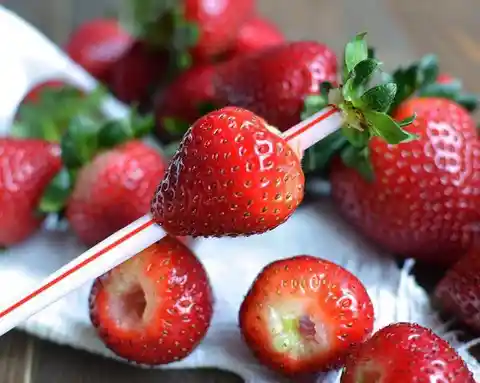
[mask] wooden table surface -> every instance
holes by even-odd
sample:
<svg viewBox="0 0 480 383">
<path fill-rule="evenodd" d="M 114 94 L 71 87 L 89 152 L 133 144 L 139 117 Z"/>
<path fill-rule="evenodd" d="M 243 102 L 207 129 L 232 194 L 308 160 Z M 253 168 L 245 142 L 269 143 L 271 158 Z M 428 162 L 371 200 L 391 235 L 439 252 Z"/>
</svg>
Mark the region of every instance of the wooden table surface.
<svg viewBox="0 0 480 383">
<path fill-rule="evenodd" d="M 344 43 L 357 32 L 368 31 L 370 43 L 377 47 L 379 55 L 388 67 L 396 65 L 403 60 L 413 60 L 423 54 L 432 52 L 439 55 L 443 70 L 464 79 L 467 90 L 480 92 L 480 25 L 478 21 L 480 6 L 479 0 L 405 0 L 401 1 L 395 0 L 259 0 L 261 12 L 276 21 L 290 39 L 316 39 L 326 42 L 340 52 Z M 183 383 L 218 382 L 232 383 L 243 381 L 231 374 L 213 370 L 168 372 L 158 371 L 143 371 L 68 348 L 54 345 L 14 331 L 0 338 L 0 383 L 100 383 L 144 382 Z M 6 4 L 41 28 L 55 41 L 62 42 L 72 27 L 83 19 L 101 14 L 116 2 L 112 0 L 35 0 L 6 0 Z"/>
</svg>

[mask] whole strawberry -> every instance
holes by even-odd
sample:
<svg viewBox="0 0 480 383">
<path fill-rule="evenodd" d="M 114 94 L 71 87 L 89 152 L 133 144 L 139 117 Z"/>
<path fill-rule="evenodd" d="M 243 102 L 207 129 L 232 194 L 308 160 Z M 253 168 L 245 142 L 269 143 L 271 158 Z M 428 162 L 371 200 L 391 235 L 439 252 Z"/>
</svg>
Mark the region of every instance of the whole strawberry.
<svg viewBox="0 0 480 383">
<path fill-rule="evenodd" d="M 143 105 L 148 104 L 150 96 L 161 82 L 165 79 L 168 62 L 168 55 L 163 51 L 154 49 L 142 41 L 136 41 L 111 67 L 108 83 L 115 96 L 125 103 Z"/>
<path fill-rule="evenodd" d="M 60 151 L 58 145 L 38 140 L 22 140 L 10 138 L 0 138 L 0 156 L 2 165 L 0 169 L 0 247 L 12 246 L 26 239 L 38 229 L 42 221 L 42 217 L 38 209 L 44 191 L 50 182 L 60 170 L 61 166 Z"/>
<path fill-rule="evenodd" d="M 139 141 L 131 141 L 99 154 L 89 163 L 80 170 L 66 209 L 66 215 L 74 231 L 83 243 L 89 246 L 94 245 L 120 229 L 149 212 L 150 203 L 158 183 L 163 177 L 165 169 L 165 162 L 161 155 L 153 148 Z"/>
<path fill-rule="evenodd" d="M 232 57 L 262 50 L 272 46 L 279 45 L 285 42 L 285 37 L 276 25 L 267 19 L 257 16 L 255 16 L 243 24 L 238 34 L 235 39 L 233 44 L 228 53 L 228 57 Z"/>
<path fill-rule="evenodd" d="M 361 345 L 349 356 L 341 378 L 341 383 L 415 383 L 425 382 L 460 383 L 475 383 L 474 378 L 465 363 L 457 353 L 447 342 L 436 335 L 430 330 L 416 324 L 408 323 L 396 323 L 379 330 L 373 337 Z"/>
<path fill-rule="evenodd" d="M 372 303 L 362 283 L 352 274 L 340 266 L 325 260 L 310 256 L 298 256 L 271 263 L 263 269 L 253 284 L 240 307 L 239 320 L 240 329 L 247 344 L 259 360 L 265 365 L 285 375 L 309 374 L 328 370 L 340 366 L 353 346 L 364 341 L 372 333 L 374 316 Z"/>
<path fill-rule="evenodd" d="M 369 155 L 352 158 L 349 166 L 339 159 L 332 165 L 330 178 L 333 198 L 343 216 L 355 225 L 358 230 L 392 253 L 444 265 L 453 263 L 471 246 L 480 218 L 480 143 L 474 121 L 466 110 L 453 101 L 437 98 L 412 98 L 401 104 L 392 115 L 398 122 L 415 113 L 417 119 L 405 129 L 419 138 L 393 147 L 378 138 L 372 139 L 362 153 Z M 361 166 L 369 169 L 370 175 L 366 177 L 356 170 Z"/>
<path fill-rule="evenodd" d="M 469 326 L 478 333 L 480 333 L 480 249 L 478 246 L 473 248 L 454 265 L 443 278 L 436 287 L 434 295 L 441 308 L 449 314 L 453 315 Z"/>
<path fill-rule="evenodd" d="M 184 137 L 177 152 L 172 159 L 169 166 L 152 202 L 152 213 L 156 221 L 170 234 L 178 236 L 193 236 L 250 235 L 273 229 L 288 219 L 301 202 L 304 194 L 304 178 L 299 158 L 286 141 L 282 138 L 261 118 L 249 111 L 234 107 L 228 107 L 205 115 L 193 124 Z"/>
<path fill-rule="evenodd" d="M 202 106 L 211 103 L 214 98 L 212 80 L 215 68 L 213 65 L 208 64 L 194 67 L 184 72 L 165 88 L 160 90 L 156 97 L 154 106 L 157 129 L 157 134 L 163 141 L 175 138 L 181 138 L 184 134 L 190 125 L 203 115 Z"/>
<path fill-rule="evenodd" d="M 207 333 L 213 313 L 213 297 L 207 274 L 201 263 L 189 249 L 172 237 L 166 237 L 96 280 L 90 294 L 90 315 L 92 323 L 105 345 L 120 357 L 139 364 L 156 365 L 166 364 L 183 359 L 191 353 Z"/>
<path fill-rule="evenodd" d="M 132 42 L 132 38 L 129 33 L 123 29 L 117 21 L 112 19 L 94 19 L 81 24 L 70 36 L 64 48 L 67 54 L 94 77 L 102 81 L 106 80 L 112 66 L 124 53 L 128 49 Z"/>
<path fill-rule="evenodd" d="M 283 131 L 291 127 L 299 122 L 303 108 L 305 96 L 320 92 L 320 85 L 324 82 L 336 83 L 337 77 L 337 62 L 334 52 L 325 45 L 314 42 L 303 41 L 286 43 L 268 48 L 251 54 L 239 56 L 220 65 L 214 77 L 216 103 L 222 106 L 232 105 L 248 109 L 264 118 L 271 124 Z"/>
</svg>

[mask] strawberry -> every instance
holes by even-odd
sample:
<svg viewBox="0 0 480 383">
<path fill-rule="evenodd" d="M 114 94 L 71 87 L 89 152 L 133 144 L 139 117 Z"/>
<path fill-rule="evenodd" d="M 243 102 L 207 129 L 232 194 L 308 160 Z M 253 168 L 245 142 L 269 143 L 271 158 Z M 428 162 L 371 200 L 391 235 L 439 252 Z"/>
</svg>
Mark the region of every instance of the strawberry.
<svg viewBox="0 0 480 383">
<path fill-rule="evenodd" d="M 165 2 L 145 1 L 141 2 L 132 1 L 133 14 L 136 16 L 134 21 L 140 31 L 139 36 L 153 45 L 177 52 L 182 56 L 186 53 L 192 56 L 196 63 L 206 63 L 212 58 L 224 52 L 230 47 L 243 24 L 252 16 L 254 7 L 254 0 L 215 0 L 207 2 L 200 0 L 183 0 L 169 4 Z"/>
<path fill-rule="evenodd" d="M 121 27 L 117 20 L 109 19 L 94 19 L 83 23 L 71 34 L 64 48 L 69 57 L 81 66 L 93 76 L 101 81 L 106 80 L 111 67 L 124 53 L 128 49 L 132 42 L 132 38 L 129 33 Z"/>
<path fill-rule="evenodd" d="M 480 247 L 474 247 L 451 268 L 439 283 L 435 290 L 434 295 L 441 308 L 445 310 L 447 313 L 452 314 L 469 326 L 476 332 L 480 332 Z"/>
<path fill-rule="evenodd" d="M 286 141 L 270 128 L 263 119 L 244 109 L 233 107 L 228 107 L 205 115 L 193 124 L 184 137 L 177 152 L 173 157 L 152 203 L 152 213 L 156 221 L 169 233 L 178 236 L 189 235 L 194 236 L 247 235 L 259 233 L 272 229 L 284 222 L 294 211 L 302 200 L 304 192 L 304 178 L 299 158 Z"/>
<path fill-rule="evenodd" d="M 373 337 L 358 347 L 349 357 L 341 378 L 341 383 L 409 383 L 420 382 L 471 383 L 475 382 L 472 374 L 465 363 L 453 348 L 447 342 L 436 335 L 430 330 L 419 325 L 411 323 L 396 323 L 383 328 L 373 335 Z"/>
<path fill-rule="evenodd" d="M 399 121 L 412 114 L 416 114 L 416 120 L 406 129 L 420 138 L 397 146 L 392 146 L 376 138 L 372 139 L 366 147 L 358 149 L 367 157 L 363 166 L 358 157 L 352 157 L 348 165 L 338 159 L 333 163 L 330 176 L 333 198 L 343 216 L 356 226 L 358 230 L 392 253 L 447 266 L 456 260 L 471 246 L 480 218 L 480 145 L 474 121 L 465 109 L 451 100 L 438 98 L 411 98 L 396 108 L 392 118 Z M 363 177 L 355 170 L 355 166 L 368 168 L 369 177 Z"/>
<path fill-rule="evenodd" d="M 289 375 L 309 374 L 328 370 L 340 366 L 347 354 L 353 346 L 365 340 L 373 331 L 374 313 L 372 303 L 362 283 L 352 274 L 340 266 L 326 260 L 310 256 L 297 256 L 290 258 L 276 261 L 266 266 L 255 280 L 241 305 L 239 315 L 239 325 L 244 339 L 257 358 L 265 365 L 278 372 Z"/>
<path fill-rule="evenodd" d="M 254 16 L 242 26 L 238 34 L 235 39 L 233 44 L 228 53 L 228 57 L 233 57 L 244 54 L 262 50 L 271 46 L 279 45 L 285 42 L 285 37 L 275 24 L 268 20 L 259 16 Z"/>
<path fill-rule="evenodd" d="M 113 269 L 95 281 L 90 294 L 90 315 L 92 323 L 104 344 L 120 357 L 140 364 L 153 365 L 167 364 L 183 359 L 191 353 L 207 333 L 213 313 L 213 296 L 207 274 L 203 266 L 191 251 L 175 239 L 167 236 L 129 260 Z"/>
<path fill-rule="evenodd" d="M 115 96 L 125 103 L 142 105 L 148 102 L 149 97 L 159 83 L 163 81 L 166 75 L 168 60 L 166 53 L 161 51 L 154 50 L 142 41 L 136 41 L 111 67 L 108 83 Z"/>
<path fill-rule="evenodd" d="M 0 156 L 2 163 L 0 170 L 0 247 L 12 246 L 26 239 L 39 228 L 42 221 L 42 216 L 36 212 L 45 189 L 51 180 L 61 168 L 60 150 L 57 145 L 38 140 L 22 140 L 11 138 L 0 138 Z"/>
<path fill-rule="evenodd" d="M 336 83 L 337 65 L 334 52 L 325 45 L 314 42 L 303 41 L 303 42 L 290 42 L 268 48 L 261 51 L 235 58 L 220 65 L 214 77 L 215 93 L 216 102 L 221 106 L 231 105 L 246 108 L 266 119 L 269 123 L 284 131 L 299 122 L 305 96 L 319 92 L 322 82 Z"/>
<path fill-rule="evenodd" d="M 161 90 L 157 95 L 155 102 L 155 111 L 157 126 L 157 135 L 164 141 L 172 138 L 181 138 L 190 125 L 202 116 L 202 106 L 213 101 L 213 90 L 212 79 L 215 67 L 209 64 L 208 65 L 196 66 L 184 72 L 177 78 L 166 88 Z"/>
<path fill-rule="evenodd" d="M 139 141 L 134 140 L 99 154 L 81 169 L 76 179 L 75 186 L 67 204 L 66 215 L 76 235 L 87 245 L 92 246 L 147 213 L 158 182 L 163 177 L 165 169 L 165 162 L 161 155 L 154 149 Z"/>
</svg>

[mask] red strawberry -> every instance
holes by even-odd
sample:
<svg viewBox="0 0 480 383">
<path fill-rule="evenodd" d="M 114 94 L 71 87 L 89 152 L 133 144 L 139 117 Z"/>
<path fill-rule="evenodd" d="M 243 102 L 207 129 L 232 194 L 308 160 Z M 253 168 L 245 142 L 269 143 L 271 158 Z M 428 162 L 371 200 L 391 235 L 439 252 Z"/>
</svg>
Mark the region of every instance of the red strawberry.
<svg viewBox="0 0 480 383">
<path fill-rule="evenodd" d="M 206 334 L 211 321 L 213 309 L 213 297 L 207 274 L 201 263 L 190 250 L 172 237 L 166 237 L 137 255 L 133 258 L 110 271 L 95 282 L 90 295 L 90 312 L 91 320 L 99 335 L 107 347 L 121 357 L 140 364 L 155 365 L 170 363 L 184 358 L 192 352 Z"/>
<path fill-rule="evenodd" d="M 352 274 L 340 266 L 325 260 L 310 256 L 297 256 L 287 259 L 276 261 L 265 267 L 256 279 L 240 307 L 239 326 L 246 342 L 258 359 L 265 365 L 281 373 L 288 375 L 308 374 L 328 370 L 339 366 L 353 346 L 365 340 L 372 333 L 374 318 L 373 305 L 362 283 Z"/>
<path fill-rule="evenodd" d="M 65 47 L 66 53 L 76 62 L 93 76 L 102 81 L 106 80 L 109 71 L 113 64 L 122 56 L 132 43 L 132 37 L 120 25 L 116 20 L 104 19 L 94 19 L 81 24 L 71 35 Z"/>
<path fill-rule="evenodd" d="M 144 42 L 138 41 L 130 47 L 130 48 L 112 67 L 108 83 L 114 95 L 122 101 L 128 103 L 146 103 L 159 82 L 165 78 L 168 61 L 167 56 L 164 52 L 160 52 L 148 47 Z"/>
<path fill-rule="evenodd" d="M 412 383 L 416 382 L 475 383 L 474 378 L 465 363 L 457 353 L 447 342 L 436 335 L 430 330 L 416 324 L 408 323 L 396 323 L 379 330 L 373 337 L 361 345 L 349 356 L 340 383 Z"/>
<path fill-rule="evenodd" d="M 435 292 L 435 296 L 441 307 L 450 314 L 454 315 L 468 325 L 475 331 L 480 333 L 480 247 L 474 247 L 451 268 L 437 286 Z"/>
<path fill-rule="evenodd" d="M 197 0 L 184 0 L 184 11 L 185 19 L 190 22 L 196 24 L 199 30 L 199 39 L 192 50 L 192 54 L 195 58 L 202 59 L 206 59 L 221 53 L 227 49 L 234 39 L 244 22 L 252 15 L 254 7 L 254 0 L 245 0 L 241 1 L 231 0 L 215 0 L 208 2 Z"/>
<path fill-rule="evenodd" d="M 212 102 L 213 96 L 213 91 L 212 78 L 215 68 L 213 65 L 203 65 L 194 67 L 184 72 L 165 89 L 158 93 L 155 102 L 155 112 L 157 124 L 157 133 L 162 139 L 171 138 L 173 132 L 180 137 L 186 132 L 180 128 L 178 132 L 174 132 L 166 126 L 166 119 L 172 119 L 179 120 L 185 124 L 181 125 L 189 126 L 202 116 L 201 105 L 205 103 Z"/>
<path fill-rule="evenodd" d="M 275 24 L 268 20 L 259 16 L 255 16 L 244 24 L 241 28 L 234 42 L 233 46 L 229 51 L 228 57 L 233 57 L 244 54 L 262 50 L 271 46 L 279 45 L 285 41 L 285 37 Z"/>
<path fill-rule="evenodd" d="M 45 189 L 53 178 L 61 169 L 60 149 L 57 145 L 38 140 L 21 140 L 10 138 L 0 138 L 0 156 L 2 165 L 0 167 L 0 246 L 12 246 L 28 238 L 32 233 L 38 229 L 42 221 L 41 217 L 36 210 Z"/>
<path fill-rule="evenodd" d="M 288 219 L 301 202 L 304 194 L 304 177 L 299 158 L 285 140 L 271 130 L 263 119 L 246 110 L 233 107 L 228 107 L 209 114 L 199 119 L 186 134 L 178 151 L 174 156 L 152 202 L 152 212 L 157 222 L 170 233 L 179 236 L 187 235 L 196 236 L 247 235 L 260 233 L 274 228 Z"/>
<path fill-rule="evenodd" d="M 90 246 L 95 244 L 144 215 L 148 213 L 151 200 L 159 181 L 164 176 L 165 164 L 164 160 L 156 150 L 139 141 L 132 141 L 100 154 L 82 169 L 77 177 L 76 184 L 67 206 L 66 215 L 74 231 L 85 244 Z"/>
<path fill-rule="evenodd" d="M 214 77 L 215 95 L 218 103 L 223 106 L 230 105 L 246 108 L 266 119 L 269 123 L 284 131 L 299 122 L 306 95 L 318 93 L 323 82 L 336 82 L 337 70 L 337 64 L 334 52 L 325 45 L 314 42 L 294 42 L 271 47 L 259 52 L 238 57 L 220 65 Z"/>
<path fill-rule="evenodd" d="M 334 163 L 331 172 L 332 193 L 341 213 L 363 233 L 390 252 L 439 264 L 451 264 L 470 247 L 480 219 L 480 146 L 474 121 L 465 109 L 451 100 L 432 98 L 415 98 L 402 103 L 392 117 L 399 121 L 416 112 L 417 119 L 405 129 L 418 135 L 420 139 L 395 146 L 386 144 L 383 140 L 375 138 L 369 143 L 370 160 L 373 170 L 374 181 L 367 181 L 354 169 L 346 166 L 339 160 Z"/>
</svg>

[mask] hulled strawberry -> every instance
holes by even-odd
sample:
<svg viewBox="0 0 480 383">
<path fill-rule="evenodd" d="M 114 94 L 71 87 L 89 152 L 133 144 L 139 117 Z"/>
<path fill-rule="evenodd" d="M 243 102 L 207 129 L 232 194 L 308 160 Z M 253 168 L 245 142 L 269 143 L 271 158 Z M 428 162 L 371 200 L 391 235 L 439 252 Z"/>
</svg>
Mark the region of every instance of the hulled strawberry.
<svg viewBox="0 0 480 383">
<path fill-rule="evenodd" d="M 165 162 L 162 156 L 153 148 L 139 141 L 134 140 L 100 153 L 80 170 L 76 179 L 75 186 L 69 199 L 66 210 L 66 216 L 76 235 L 87 245 L 92 246 L 147 213 L 158 182 L 163 178 L 165 167 Z"/>
<path fill-rule="evenodd" d="M 447 273 L 439 283 L 435 290 L 435 297 L 441 308 L 449 314 L 453 315 L 469 326 L 475 331 L 480 333 L 480 248 L 474 245 L 471 250 L 456 263 Z"/>
<path fill-rule="evenodd" d="M 244 339 L 257 358 L 265 365 L 281 373 L 288 375 L 306 374 L 324 371 L 340 366 L 353 346 L 364 341 L 372 333 L 374 318 L 372 303 L 362 283 L 352 274 L 340 266 L 325 260 L 310 256 L 297 256 L 273 262 L 264 268 L 254 282 L 240 307 L 239 324 Z"/>
<path fill-rule="evenodd" d="M 217 105 L 226 106 L 230 105 L 246 108 L 266 119 L 269 123 L 283 131 L 299 122 L 305 97 L 319 92 L 321 84 L 325 82 L 336 83 L 337 79 L 337 62 L 334 52 L 325 45 L 314 42 L 302 41 L 304 42 L 290 42 L 268 48 L 261 51 L 246 55 L 242 55 L 219 66 L 214 77 L 215 93 Z"/>
<path fill-rule="evenodd" d="M 472 373 L 468 369 L 465 363 L 457 353 L 447 342 L 436 335 L 430 330 L 416 324 L 408 323 L 396 323 L 379 330 L 373 337 L 358 347 L 349 357 L 341 378 L 341 383 L 395 383 L 434 382 L 455 383 L 475 383 Z"/>
<path fill-rule="evenodd" d="M 194 67 L 184 72 L 169 85 L 157 94 L 154 105 L 157 129 L 157 134 L 163 141 L 182 137 L 188 129 L 190 125 L 203 115 L 203 106 L 211 103 L 214 98 L 212 80 L 215 68 L 213 65 L 208 64 Z"/>
<path fill-rule="evenodd" d="M 286 141 L 282 138 L 261 118 L 249 111 L 234 107 L 228 107 L 205 115 L 193 124 L 184 137 L 177 152 L 172 159 L 169 166 L 152 202 L 152 212 L 155 219 L 166 231 L 178 236 L 189 235 L 193 236 L 248 235 L 263 232 L 274 228 L 284 222 L 294 211 L 302 200 L 304 192 L 304 177 L 299 158 Z"/>
<path fill-rule="evenodd" d="M 112 66 L 108 82 L 109 86 L 116 97 L 125 103 L 143 105 L 148 103 L 151 96 L 159 83 L 163 82 L 167 74 L 168 60 L 168 55 L 163 51 L 155 49 L 142 41 L 136 41 Z"/>
<path fill-rule="evenodd" d="M 81 66 L 94 77 L 101 81 L 105 81 L 113 64 L 122 56 L 132 43 L 132 38 L 129 33 L 121 27 L 117 20 L 110 19 L 94 19 L 83 23 L 71 34 L 64 48 L 69 57 Z"/>
<path fill-rule="evenodd" d="M 105 345 L 122 358 L 141 364 L 152 365 L 161 365 L 181 360 L 190 354 L 205 336 L 211 321 L 213 309 L 213 297 L 207 274 L 201 263 L 189 249 L 172 237 L 166 237 L 96 280 L 90 294 L 90 315 L 92 323 Z"/>
<path fill-rule="evenodd" d="M 285 42 L 285 36 L 273 22 L 259 16 L 255 16 L 243 24 L 231 47 L 228 52 L 227 56 L 232 58 L 236 56 L 263 50 L 264 49 L 272 46 L 279 45 Z"/>
<path fill-rule="evenodd" d="M 0 247 L 6 247 L 14 245 L 26 239 L 39 228 L 42 221 L 42 216 L 39 211 L 39 206 L 44 192 L 51 179 L 60 171 L 61 165 L 60 150 L 58 145 L 38 140 L 22 140 L 10 138 L 0 138 L 0 156 L 2 163 L 0 170 Z"/>
<path fill-rule="evenodd" d="M 471 245 L 480 220 L 480 145 L 474 120 L 465 109 L 451 100 L 440 98 L 412 98 L 400 104 L 392 115 L 397 122 L 415 113 L 417 119 L 406 129 L 411 133 L 417 135 L 418 139 L 398 146 L 392 146 L 379 139 L 373 139 L 368 144 L 343 154 L 344 160 L 337 159 L 332 166 L 330 175 L 333 198 L 341 213 L 363 233 L 390 252 L 439 264 L 450 264 L 458 259 Z M 359 168 L 364 170 L 364 176 L 359 172 Z"/>
</svg>

